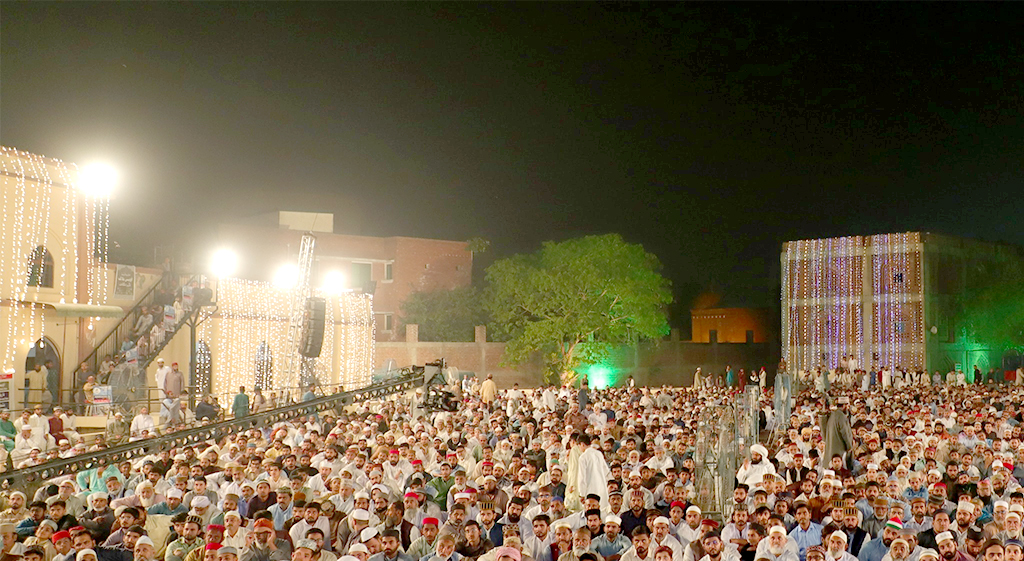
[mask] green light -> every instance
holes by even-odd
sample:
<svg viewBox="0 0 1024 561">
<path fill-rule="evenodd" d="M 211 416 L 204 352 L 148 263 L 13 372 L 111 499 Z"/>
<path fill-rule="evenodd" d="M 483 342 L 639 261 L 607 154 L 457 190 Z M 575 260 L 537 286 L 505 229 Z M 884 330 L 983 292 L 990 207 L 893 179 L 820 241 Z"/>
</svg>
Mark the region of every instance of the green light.
<svg viewBox="0 0 1024 561">
<path fill-rule="evenodd" d="M 605 365 L 601 364 L 597 364 L 589 367 L 586 371 L 588 382 L 591 388 L 596 389 L 604 389 L 614 385 L 617 381 L 616 371 Z"/>
</svg>

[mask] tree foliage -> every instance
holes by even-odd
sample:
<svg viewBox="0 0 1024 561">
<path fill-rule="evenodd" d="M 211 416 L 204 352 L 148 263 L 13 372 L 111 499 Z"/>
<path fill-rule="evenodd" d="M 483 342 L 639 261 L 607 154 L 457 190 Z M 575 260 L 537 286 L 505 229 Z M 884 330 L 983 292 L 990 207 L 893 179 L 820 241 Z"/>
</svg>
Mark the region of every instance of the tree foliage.
<svg viewBox="0 0 1024 561">
<path fill-rule="evenodd" d="M 507 336 L 508 340 L 503 361 L 507 365 L 518 365 L 528 361 L 538 351 L 542 353 L 549 374 L 569 381 L 579 367 L 599 362 L 607 357 L 613 345 L 661 337 L 668 333 L 666 308 L 672 299 L 669 281 L 660 274 L 661 265 L 657 258 L 636 244 L 629 244 L 616 234 L 580 238 L 558 243 L 548 242 L 535 254 L 514 256 L 496 262 L 487 269 L 486 276 L 489 286 L 486 300 L 492 319 L 491 329 L 499 336 Z"/>
<path fill-rule="evenodd" d="M 474 326 L 486 324 L 486 314 L 480 292 L 471 286 L 454 289 L 412 293 L 403 304 L 402 323 L 407 324 L 419 324 L 419 340 L 426 341 L 474 342 Z"/>
</svg>

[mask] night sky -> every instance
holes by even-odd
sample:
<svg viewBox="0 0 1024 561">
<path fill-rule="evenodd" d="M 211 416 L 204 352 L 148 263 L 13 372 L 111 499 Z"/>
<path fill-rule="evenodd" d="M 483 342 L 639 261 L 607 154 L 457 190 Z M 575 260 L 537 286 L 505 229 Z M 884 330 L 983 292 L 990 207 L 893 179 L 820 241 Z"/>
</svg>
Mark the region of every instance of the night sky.
<svg viewBox="0 0 1024 561">
<path fill-rule="evenodd" d="M 105 159 L 121 169 L 125 177 L 113 203 L 112 237 L 121 246 L 114 258 L 149 265 L 154 245 L 197 243 L 214 223 L 278 209 L 331 211 L 339 232 L 463 239 L 479 236 L 493 241 L 481 264 L 558 239 L 616 231 L 659 256 L 676 289 L 675 325 L 700 293 L 718 294 L 722 305 L 777 305 L 779 244 L 789 239 L 918 230 L 1024 243 L 1020 217 L 1024 195 L 1024 7 L 1020 3 L 514 4 L 286 3 L 2 3 L 0 11 L 0 143 L 79 163 Z"/>
</svg>

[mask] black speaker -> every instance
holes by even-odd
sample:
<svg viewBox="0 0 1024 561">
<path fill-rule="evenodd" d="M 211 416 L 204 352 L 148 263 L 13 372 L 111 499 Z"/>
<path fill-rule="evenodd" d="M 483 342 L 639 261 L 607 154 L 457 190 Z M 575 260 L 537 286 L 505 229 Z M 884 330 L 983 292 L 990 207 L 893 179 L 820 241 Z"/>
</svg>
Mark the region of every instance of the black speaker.
<svg viewBox="0 0 1024 561">
<path fill-rule="evenodd" d="M 311 297 L 307 299 L 304 313 L 300 349 L 300 353 L 303 357 L 314 358 L 320 355 L 324 336 L 326 309 L 326 299 L 317 297 Z"/>
</svg>

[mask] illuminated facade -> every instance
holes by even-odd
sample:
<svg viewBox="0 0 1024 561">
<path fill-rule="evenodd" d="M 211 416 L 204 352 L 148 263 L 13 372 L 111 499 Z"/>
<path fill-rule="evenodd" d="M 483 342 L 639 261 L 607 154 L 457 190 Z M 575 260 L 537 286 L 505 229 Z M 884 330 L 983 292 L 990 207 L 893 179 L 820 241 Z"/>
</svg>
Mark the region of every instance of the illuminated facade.
<svg viewBox="0 0 1024 561">
<path fill-rule="evenodd" d="M 860 368 L 890 368 L 948 370 L 965 363 L 996 366 L 1000 349 L 968 344 L 957 332 L 961 301 L 969 286 L 978 287 L 985 279 L 973 280 L 969 272 L 981 263 L 1021 258 L 1020 248 L 922 232 L 903 233 L 793 241 L 785 243 L 781 255 L 781 295 L 783 356 L 791 370 L 804 370 L 819 367 L 836 368 L 844 355 L 855 359 Z"/>
<path fill-rule="evenodd" d="M 298 386 L 297 377 L 281 371 L 286 363 L 285 354 L 291 350 L 288 339 L 291 289 L 278 287 L 270 283 L 237 279 L 222 279 L 217 285 L 217 307 L 204 309 L 205 319 L 199 324 L 197 339 L 207 345 L 212 376 L 212 394 L 228 394 L 236 392 L 239 386 L 260 387 L 264 390 Z M 374 352 L 372 296 L 357 293 L 325 294 L 317 290 L 314 295 L 324 297 L 327 301 L 324 336 L 320 357 L 311 360 L 317 379 L 324 385 L 342 385 L 347 390 L 369 385 Z"/>
<path fill-rule="evenodd" d="M 7 147 L 0 147 L 0 187 L 4 207 L 0 216 L 0 373 L 0 409 L 21 408 L 25 397 L 23 392 L 25 371 L 50 359 L 56 373 L 52 378 L 51 393 L 70 389 L 70 375 L 83 348 L 87 353 L 97 333 L 109 327 L 123 312 L 114 290 L 114 267 L 106 263 L 108 200 L 88 190 L 78 166 Z M 42 389 L 35 389 L 28 401 L 39 401 Z M 136 279 L 142 285 L 153 282 L 149 276 Z"/>
</svg>

